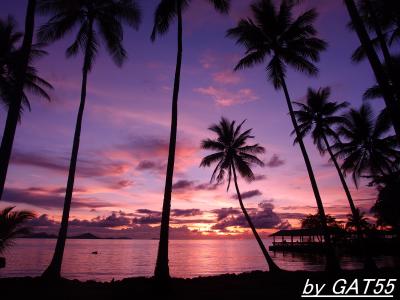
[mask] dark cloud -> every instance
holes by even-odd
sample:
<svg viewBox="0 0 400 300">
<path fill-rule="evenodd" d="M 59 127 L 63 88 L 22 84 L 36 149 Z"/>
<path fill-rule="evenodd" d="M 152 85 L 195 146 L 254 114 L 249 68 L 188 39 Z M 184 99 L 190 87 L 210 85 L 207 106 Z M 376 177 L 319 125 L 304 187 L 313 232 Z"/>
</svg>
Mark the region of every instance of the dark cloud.
<svg viewBox="0 0 400 300">
<path fill-rule="evenodd" d="M 12 161 L 13 164 L 36 167 L 42 168 L 61 173 L 66 174 L 69 166 L 69 157 L 65 156 L 56 156 L 52 153 L 34 152 L 25 152 L 18 150 L 13 152 Z M 87 177 L 115 176 L 124 174 L 128 166 L 125 163 L 112 161 L 106 157 L 95 159 L 91 157 L 86 157 L 82 155 L 79 156 L 77 166 L 77 176 Z M 96 153 L 93 157 L 97 157 L 100 155 Z"/>
<path fill-rule="evenodd" d="M 266 166 L 273 168 L 281 166 L 285 164 L 285 161 L 278 156 L 277 154 L 273 154 L 273 155 L 270 160 L 266 163 Z"/>
<path fill-rule="evenodd" d="M 58 225 L 59 223 L 51 219 L 48 218 L 50 217 L 46 214 L 42 214 L 42 215 L 26 222 L 26 225 L 29 227 L 50 227 Z"/>
<path fill-rule="evenodd" d="M 286 219 L 300 219 L 304 218 L 307 214 L 301 213 L 279 213 L 277 214 L 281 217 L 279 218 Z"/>
<path fill-rule="evenodd" d="M 136 137 L 127 142 L 116 147 L 120 150 L 126 151 L 130 153 L 134 153 L 140 156 L 154 156 L 154 155 L 158 156 L 162 155 L 164 156 L 168 154 L 169 144 L 167 139 L 165 139 L 154 137 Z"/>
<path fill-rule="evenodd" d="M 85 220 L 74 219 L 69 222 L 70 227 L 71 226 L 86 227 L 102 227 L 111 228 L 123 226 L 128 226 L 132 224 L 132 220 L 131 219 L 124 216 L 118 215 L 115 213 L 113 213 L 109 216 L 104 218 L 99 216 L 90 220 L 91 221 Z"/>
<path fill-rule="evenodd" d="M 254 225 L 258 229 L 266 229 L 277 228 L 282 222 L 282 221 L 278 214 L 273 211 L 274 207 L 270 201 L 264 201 L 258 204 L 258 209 L 248 210 L 249 215 Z M 212 229 L 217 230 L 224 231 L 228 231 L 228 227 L 238 227 L 247 228 L 248 224 L 243 214 L 237 214 L 227 213 L 225 218 L 218 218 L 219 220 L 216 224 L 212 226 Z"/>
<path fill-rule="evenodd" d="M 254 181 L 259 181 L 266 180 L 267 178 L 267 176 L 262 174 L 256 174 L 254 178 Z"/>
<path fill-rule="evenodd" d="M 44 188 L 29 188 L 25 189 L 9 188 L 5 188 L 2 200 L 12 203 L 23 203 L 32 205 L 48 209 L 56 208 L 59 209 L 63 207 L 64 201 L 64 195 L 59 193 L 55 193 L 54 190 L 48 190 Z M 112 207 L 116 205 L 108 202 L 100 201 L 95 198 L 73 196 L 72 207 L 79 208 L 99 208 Z"/>
<path fill-rule="evenodd" d="M 130 216 L 132 217 L 137 215 L 134 213 L 128 213 L 121 210 L 117 212 L 115 211 L 112 213 L 116 213 L 122 216 Z"/>
<path fill-rule="evenodd" d="M 133 181 L 129 180 L 118 180 L 116 181 L 107 179 L 106 181 L 108 181 L 107 187 L 111 189 L 117 190 L 122 189 L 133 186 Z"/>
<path fill-rule="evenodd" d="M 194 181 L 184 180 L 180 180 L 175 183 L 174 183 L 172 187 L 174 190 L 183 189 L 189 189 L 193 187 L 194 185 Z"/>
<path fill-rule="evenodd" d="M 161 221 L 161 217 L 162 213 L 159 211 L 155 211 L 147 209 L 139 209 L 135 211 L 141 215 L 136 217 L 133 220 L 133 224 L 139 224 L 143 225 L 144 224 L 148 225 L 153 224 L 159 224 Z"/>
<path fill-rule="evenodd" d="M 156 211 L 147 209 L 137 209 L 136 212 L 140 214 L 154 214 L 161 215 L 161 212 L 160 211 Z"/>
<path fill-rule="evenodd" d="M 70 222 L 68 233 L 69 236 L 73 236 L 89 232 L 97 236 L 104 238 L 120 238 L 145 239 L 159 239 L 160 226 L 150 226 L 146 224 L 134 224 L 131 219 L 127 219 L 116 213 L 112 213 L 109 217 L 97 217 L 90 220 L 81 220 L 75 219 Z M 48 215 L 42 215 L 28 222 L 27 225 L 32 227 L 33 232 L 45 232 L 49 234 L 57 235 L 60 226 L 60 222 L 49 219 Z M 186 226 L 170 227 L 170 239 L 194 239 L 205 238 L 199 231 L 191 230 Z M 115 227 L 124 226 L 124 228 L 116 230 Z M 192 220 L 198 223 L 202 222 L 199 220 Z"/>
<path fill-rule="evenodd" d="M 132 138 L 127 142 L 123 144 L 117 145 L 114 149 L 119 152 L 123 152 L 142 160 L 151 161 L 159 159 L 164 162 L 166 162 L 168 156 L 169 146 L 169 140 L 165 138 L 154 137 L 150 136 L 144 136 L 140 137 L 136 137 Z M 198 144 L 186 139 L 180 139 L 177 144 L 176 151 L 177 157 L 181 157 L 199 151 Z M 147 163 L 147 167 L 152 165 Z M 146 167 L 146 162 L 143 166 Z"/>
<path fill-rule="evenodd" d="M 232 208 L 225 208 L 215 209 L 210 212 L 217 214 L 217 221 L 219 221 L 226 218 L 227 217 L 233 215 L 237 215 L 242 213 L 240 209 L 235 209 L 231 207 Z"/>
<path fill-rule="evenodd" d="M 136 167 L 137 170 L 142 171 L 148 171 L 165 172 L 166 168 L 166 164 L 163 162 L 147 160 L 142 160 L 144 161 L 140 161 Z"/>
<path fill-rule="evenodd" d="M 185 217 L 198 216 L 203 214 L 203 212 L 199 209 L 174 209 L 171 211 L 171 215 L 175 217 Z"/>
<path fill-rule="evenodd" d="M 203 183 L 198 184 L 197 181 L 185 180 L 179 180 L 173 184 L 173 189 L 175 192 L 192 191 L 209 190 L 207 191 L 216 190 L 218 186 L 217 184 Z"/>
<path fill-rule="evenodd" d="M 253 197 L 262 195 L 262 194 L 257 188 L 256 190 L 252 190 L 241 193 L 242 200 L 243 199 L 251 198 Z M 238 199 L 238 196 L 237 195 L 233 195 L 232 198 L 234 199 Z"/>
<path fill-rule="evenodd" d="M 161 216 L 152 215 L 148 215 L 146 216 L 134 218 L 133 223 L 136 224 L 159 224 L 161 221 Z"/>
<path fill-rule="evenodd" d="M 195 190 L 207 190 L 211 191 L 212 190 L 216 190 L 218 188 L 218 184 L 202 183 L 203 184 L 199 184 L 194 187 Z"/>
</svg>

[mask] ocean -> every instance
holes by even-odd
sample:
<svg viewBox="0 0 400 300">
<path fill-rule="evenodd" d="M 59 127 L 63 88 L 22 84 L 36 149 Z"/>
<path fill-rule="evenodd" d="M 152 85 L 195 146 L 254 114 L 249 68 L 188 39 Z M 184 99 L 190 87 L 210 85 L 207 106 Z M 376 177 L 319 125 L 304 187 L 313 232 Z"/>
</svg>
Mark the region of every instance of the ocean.
<svg viewBox="0 0 400 300">
<path fill-rule="evenodd" d="M 105 281 L 116 280 L 128 277 L 144 276 L 149 277 L 153 274 L 155 263 L 158 241 L 154 240 L 109 240 L 105 239 L 93 240 L 83 240 L 71 239 L 67 240 L 62 270 L 62 276 L 71 279 Z M 256 270 L 268 270 L 267 266 L 263 256 L 255 240 L 170 240 L 170 274 L 175 277 L 190 278 L 200 276 L 208 276 L 227 273 L 238 273 Z M 54 248 L 56 240 L 52 239 L 18 239 L 15 245 L 5 253 L 7 264 L 6 268 L 0 270 L 0 277 L 39 276 L 50 262 Z M 315 254 L 270 252 L 272 257 L 281 268 L 288 270 L 323 270 L 325 262 L 324 256 Z M 340 255 L 341 264 L 344 269 L 359 269 L 363 267 L 362 260 L 358 257 Z M 374 258 L 379 267 L 394 267 L 400 265 L 399 259 L 395 257 L 380 256 Z M 272 243 L 271 239 L 264 240 L 267 247 Z M 97 255 L 91 253 L 97 251 Z"/>
</svg>

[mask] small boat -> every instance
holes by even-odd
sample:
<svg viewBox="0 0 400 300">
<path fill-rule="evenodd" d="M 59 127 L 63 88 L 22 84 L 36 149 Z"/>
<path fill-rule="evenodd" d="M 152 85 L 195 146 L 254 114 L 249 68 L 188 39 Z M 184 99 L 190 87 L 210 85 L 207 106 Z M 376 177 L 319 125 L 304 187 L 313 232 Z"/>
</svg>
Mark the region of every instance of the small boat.
<svg viewBox="0 0 400 300">
<path fill-rule="evenodd" d="M 98 253 L 98 251 L 94 251 L 90 254 L 97 255 Z"/>
</svg>

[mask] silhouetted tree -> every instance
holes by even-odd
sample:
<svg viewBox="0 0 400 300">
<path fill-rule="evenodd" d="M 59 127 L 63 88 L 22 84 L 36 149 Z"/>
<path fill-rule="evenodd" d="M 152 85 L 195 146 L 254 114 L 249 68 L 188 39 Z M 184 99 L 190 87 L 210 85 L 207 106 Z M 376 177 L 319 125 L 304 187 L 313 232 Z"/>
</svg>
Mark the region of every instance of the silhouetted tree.
<svg viewBox="0 0 400 300">
<path fill-rule="evenodd" d="M 370 63 L 377 81 L 382 91 L 388 113 L 388 114 L 392 120 L 393 126 L 395 130 L 398 141 L 400 142 L 400 105 L 395 96 L 395 92 L 390 83 L 390 79 L 386 73 L 374 48 L 366 28 L 360 15 L 354 0 L 344 0 L 345 3 L 355 30 L 360 40 L 362 47 L 366 54 Z"/>
<path fill-rule="evenodd" d="M 274 263 L 257 232 L 255 227 L 243 203 L 237 180 L 237 172 L 246 180 L 250 182 L 255 179 L 254 173 L 250 167 L 254 164 L 261 166 L 265 164 L 255 155 L 264 153 L 265 149 L 258 144 L 249 145 L 248 140 L 254 138 L 251 134 L 252 128 L 242 132 L 243 121 L 240 125 L 236 126 L 234 121 L 230 121 L 222 117 L 220 122 L 209 127 L 209 130 L 217 134 L 217 138 L 213 139 L 206 139 L 202 141 L 201 147 L 206 150 L 211 150 L 215 152 L 203 158 L 200 166 L 207 167 L 216 164 L 216 167 L 213 172 L 211 179 L 211 183 L 215 181 L 220 184 L 226 177 L 227 183 L 227 192 L 229 189 L 232 178 L 235 185 L 238 200 L 243 213 L 261 249 L 268 264 L 270 271 L 280 271 L 279 267 Z"/>
<path fill-rule="evenodd" d="M 390 135 L 390 121 L 384 114 L 380 114 L 375 120 L 372 110 L 369 105 L 363 104 L 359 110 L 352 109 L 345 116 L 347 120 L 345 124 L 341 126 L 338 132 L 343 140 L 336 143 L 332 148 L 336 151 L 335 156 L 343 161 L 341 168 L 346 176 L 347 172 L 352 172 L 352 177 L 357 187 L 360 177 L 369 177 L 375 178 L 392 174 L 398 168 L 397 163 L 400 157 L 400 153 L 397 141 L 395 137 Z"/>
<path fill-rule="evenodd" d="M 376 82 L 376 84 L 372 86 L 365 91 L 363 95 L 363 100 L 369 100 L 374 99 L 383 98 L 383 93 L 381 87 Z M 400 74 L 400 57 L 399 55 L 392 57 L 392 62 L 395 75 L 396 74 Z M 389 72 L 388 67 L 385 63 L 383 66 L 384 67 L 384 71 L 388 74 Z M 391 84 L 393 89 L 397 89 L 398 88 L 394 86 L 390 83 Z M 396 92 L 400 94 L 400 89 Z"/>
<path fill-rule="evenodd" d="M 359 7 L 364 21 L 367 25 L 376 35 L 376 39 L 378 43 L 380 49 L 383 55 L 384 62 L 387 68 L 387 75 L 390 79 L 390 83 L 394 86 L 393 90 L 396 97 L 398 101 L 400 98 L 400 82 L 398 74 L 395 73 L 393 58 L 390 52 L 389 47 L 387 41 L 387 36 L 389 35 L 384 32 L 384 26 L 389 22 L 385 18 L 384 13 L 382 10 L 384 6 L 381 2 L 385 2 L 386 1 L 368 0 L 360 0 Z"/>
<path fill-rule="evenodd" d="M 73 191 L 79 147 L 82 122 L 86 99 L 86 92 L 88 76 L 93 67 L 101 42 L 105 44 L 108 51 L 117 66 L 121 66 L 128 55 L 122 44 L 123 38 L 123 30 L 122 23 L 126 23 L 137 30 L 140 23 L 141 15 L 140 10 L 135 1 L 131 0 L 42 0 L 38 8 L 40 12 L 51 15 L 50 20 L 40 28 L 38 34 L 39 40 L 46 42 L 53 42 L 62 38 L 79 25 L 78 32 L 75 39 L 66 51 L 67 57 L 75 56 L 82 52 L 84 57 L 83 62 L 81 96 L 75 130 L 69 170 L 61 225 L 53 258 L 49 266 L 42 276 L 53 278 L 60 277 L 62 261 L 67 233 L 69 215 Z"/>
<path fill-rule="evenodd" d="M 399 199 L 400 191 L 400 180 L 399 173 L 395 173 L 391 176 L 387 176 L 380 182 L 379 189 L 378 197 L 376 202 L 371 210 L 375 215 L 377 219 L 377 225 L 382 226 L 391 226 L 397 233 L 400 239 L 400 203 Z"/>
<path fill-rule="evenodd" d="M 371 228 L 371 224 L 369 222 L 367 217 L 365 217 L 365 213 L 361 212 L 359 208 L 358 209 L 357 207 L 355 215 L 354 213 L 350 214 L 347 215 L 346 229 L 349 230 L 354 230 L 358 231 L 365 232 Z"/>
<path fill-rule="evenodd" d="M 21 108 L 23 101 L 24 90 L 26 79 L 25 79 L 31 55 L 32 42 L 35 23 L 36 0 L 29 0 L 28 3 L 25 20 L 25 32 L 21 47 L 19 51 L 19 58 L 18 62 L 15 66 L 15 83 L 11 97 L 14 101 L 10 101 L 11 105 L 9 107 L 3 136 L 0 148 L 0 200 L 3 193 L 9 164 L 14 141 L 15 134 L 20 115 Z"/>
<path fill-rule="evenodd" d="M 182 66 L 183 39 L 182 35 L 183 29 L 182 13 L 188 8 L 191 0 L 161 0 L 155 12 L 154 19 L 154 25 L 150 40 L 154 41 L 157 35 L 162 35 L 167 33 L 172 22 L 177 18 L 177 53 L 173 92 L 170 134 L 168 157 L 163 203 L 159 245 L 158 249 L 156 265 L 154 274 L 157 279 L 167 279 L 170 277 L 169 273 L 168 254 L 169 228 L 171 200 L 175 156 L 178 118 L 178 101 L 180 84 L 181 64 Z M 227 13 L 229 9 L 230 0 L 208 0 L 219 13 Z"/>
<path fill-rule="evenodd" d="M 337 115 L 340 111 L 348 106 L 348 102 L 333 102 L 329 101 L 331 92 L 329 87 L 316 90 L 308 89 L 306 104 L 295 102 L 293 103 L 300 109 L 294 112 L 298 121 L 300 130 L 302 137 L 310 133 L 314 143 L 321 154 L 328 152 L 330 159 L 333 163 L 337 172 L 351 209 L 352 219 L 356 227 L 360 244 L 363 245 L 362 236 L 363 229 L 361 222 L 359 227 L 356 222 L 360 220 L 360 211 L 355 205 L 351 194 L 339 164 L 334 154 L 330 144 L 329 139 L 338 140 L 338 136 L 336 132 L 337 127 L 345 124 L 346 120 L 345 116 Z M 369 269 L 375 269 L 376 267 L 370 255 L 363 253 L 365 256 L 365 267 Z"/>
<path fill-rule="evenodd" d="M 268 77 L 276 89 L 283 89 L 292 122 L 306 166 L 322 222 L 326 224 L 324 209 L 319 191 L 310 160 L 305 147 L 294 113 L 286 81 L 286 72 L 288 67 L 292 67 L 297 70 L 308 75 L 316 75 L 318 70 L 314 63 L 318 61 L 320 52 L 326 48 L 326 43 L 316 36 L 317 32 L 313 25 L 317 15 L 316 11 L 312 9 L 307 11 L 296 18 L 293 17 L 293 1 L 282 1 L 278 11 L 272 0 L 261 0 L 250 6 L 254 18 L 241 19 L 236 27 L 228 30 L 227 35 L 235 39 L 239 45 L 245 46 L 246 51 L 245 55 L 236 66 L 235 70 L 247 68 L 263 63 L 268 59 L 266 68 Z M 327 250 L 327 267 L 334 270 L 339 269 L 339 264 L 335 256 L 325 224 L 325 239 Z"/>
<path fill-rule="evenodd" d="M 318 213 L 314 214 L 309 214 L 301 219 L 301 228 L 306 229 L 318 229 L 322 230 L 323 226 L 321 222 L 321 218 L 320 218 Z M 336 219 L 336 218 L 328 214 L 327 213 L 326 218 L 328 227 L 333 228 L 341 228 L 340 224 Z"/>
<path fill-rule="evenodd" d="M 317 231 L 318 232 L 322 232 L 324 227 L 322 223 L 318 212 L 315 214 L 309 214 L 304 217 L 300 220 L 301 224 L 301 228 L 306 229 L 313 229 Z M 326 216 L 326 222 L 328 227 L 331 232 L 332 230 L 333 229 L 341 229 L 341 225 L 336 219 L 336 218 L 328 214 Z M 320 242 L 322 238 L 321 234 L 317 234 L 317 237 Z"/>
<path fill-rule="evenodd" d="M 0 18 L 0 101 L 8 112 L 14 100 L 14 93 L 16 86 L 16 71 L 20 62 L 20 55 L 21 53 L 18 47 L 18 43 L 24 34 L 16 31 L 16 21 L 10 16 L 4 21 Z M 24 87 L 20 109 L 20 114 L 19 119 L 24 108 L 31 110 L 30 102 L 28 96 L 31 94 L 44 98 L 50 101 L 50 96 L 47 90 L 53 89 L 50 83 L 38 76 L 38 72 L 36 68 L 32 66 L 35 60 L 47 54 L 47 52 L 41 49 L 42 45 L 38 44 L 32 46 L 28 66 L 26 70 Z"/>
<path fill-rule="evenodd" d="M 17 237 L 28 233 L 30 232 L 28 227 L 24 227 L 23 224 L 27 221 L 32 219 L 36 216 L 33 212 L 24 210 L 20 211 L 13 211 L 14 207 L 5 207 L 0 213 L 0 254 L 4 253 L 7 248 L 12 246 L 14 242 Z"/>
</svg>

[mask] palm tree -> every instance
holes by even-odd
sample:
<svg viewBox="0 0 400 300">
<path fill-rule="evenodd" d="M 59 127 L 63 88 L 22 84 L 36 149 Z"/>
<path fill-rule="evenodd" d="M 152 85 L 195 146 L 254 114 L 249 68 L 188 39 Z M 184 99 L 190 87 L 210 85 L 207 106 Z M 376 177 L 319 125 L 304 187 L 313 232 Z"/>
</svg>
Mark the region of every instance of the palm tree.
<svg viewBox="0 0 400 300">
<path fill-rule="evenodd" d="M 29 228 L 22 226 L 25 222 L 34 218 L 35 214 L 33 212 L 22 210 L 24 211 L 13 211 L 14 207 L 5 207 L 0 213 L 0 254 L 4 253 L 5 250 L 11 246 L 12 246 L 16 238 L 21 235 L 29 233 Z"/>
<path fill-rule="evenodd" d="M 375 47 L 379 47 L 383 55 L 386 74 L 390 80 L 389 84 L 392 84 L 392 90 L 399 101 L 400 97 L 400 81 L 399 81 L 394 59 L 390 52 L 387 40 L 392 43 L 394 40 L 389 38 L 389 32 L 384 32 L 385 28 L 388 31 L 392 31 L 393 27 L 393 23 L 389 21 L 391 18 L 387 16 L 385 10 L 387 9 L 382 2 L 389 2 L 387 1 L 365 0 L 359 0 L 359 10 L 364 22 L 371 31 L 375 32 L 376 38 L 371 41 Z M 362 54 L 358 56 L 352 56 L 358 61 L 365 58 L 365 53 L 362 46 L 360 46 L 355 53 Z"/>
<path fill-rule="evenodd" d="M 381 88 L 384 98 L 385 104 L 393 124 L 396 134 L 398 140 L 400 143 L 400 106 L 396 99 L 393 89 L 390 85 L 390 80 L 384 69 L 374 48 L 367 31 L 365 27 L 354 0 L 344 0 L 346 6 L 353 25 L 356 31 L 361 43 L 362 47 L 366 54 L 373 70 L 375 76 L 378 83 Z"/>
<path fill-rule="evenodd" d="M 123 37 L 122 21 L 137 30 L 140 23 L 141 15 L 137 4 L 132 0 L 42 0 L 38 8 L 40 12 L 51 15 L 50 20 L 40 28 L 38 34 L 39 40 L 46 42 L 53 42 L 62 38 L 79 25 L 79 30 L 72 44 L 66 51 L 67 57 L 76 56 L 82 51 L 83 55 L 82 82 L 80 104 L 77 117 L 67 183 L 61 226 L 53 258 L 43 275 L 50 278 L 60 278 L 61 267 L 67 233 L 69 215 L 73 191 L 83 115 L 85 106 L 88 75 L 92 69 L 100 46 L 100 42 L 104 42 L 111 57 L 118 66 L 122 65 L 128 54 L 122 45 Z"/>
<path fill-rule="evenodd" d="M 352 109 L 345 115 L 346 121 L 337 131 L 343 140 L 338 142 L 331 147 L 336 151 L 335 156 L 343 161 L 341 168 L 345 175 L 352 171 L 352 177 L 357 187 L 360 177 L 366 177 L 375 179 L 388 176 L 399 169 L 397 165 L 400 158 L 400 152 L 398 149 L 398 144 L 395 136 L 390 135 L 390 121 L 385 114 L 381 114 L 375 119 L 371 107 L 367 104 L 363 104 L 359 110 Z"/>
<path fill-rule="evenodd" d="M 20 32 L 16 31 L 16 23 L 13 17 L 10 16 L 4 21 L 0 19 L 0 101 L 9 112 L 9 110 L 14 100 L 13 95 L 16 84 L 16 76 L 15 72 L 18 67 L 18 64 L 20 60 L 20 51 L 17 46 L 17 44 L 23 35 Z M 38 76 L 38 70 L 32 65 L 35 60 L 47 54 L 47 52 L 41 49 L 43 45 L 37 44 L 33 44 L 31 50 L 28 66 L 26 70 L 24 87 L 20 109 L 19 120 L 24 107 L 31 111 L 31 107 L 28 95 L 30 93 L 50 101 L 50 96 L 47 90 L 53 89 L 52 85 L 42 78 Z"/>
<path fill-rule="evenodd" d="M 359 210 L 355 205 L 351 194 L 343 174 L 329 142 L 329 137 L 338 141 L 338 136 L 335 130 L 338 126 L 345 124 L 346 120 L 344 116 L 337 115 L 337 113 L 350 105 L 346 102 L 340 102 L 342 103 L 328 101 L 331 94 L 330 88 L 326 87 L 318 90 L 308 89 L 307 98 L 307 103 L 293 102 L 299 109 L 295 113 L 299 126 L 302 137 L 310 133 L 314 143 L 321 154 L 323 154 L 327 151 L 335 167 L 349 203 L 354 222 L 359 220 Z M 369 255 L 365 255 L 365 265 L 369 270 L 377 268 Z M 360 244 L 362 244 L 362 228 L 355 223 Z"/>
<path fill-rule="evenodd" d="M 346 120 L 344 116 L 338 116 L 337 113 L 350 105 L 346 102 L 340 102 L 342 103 L 328 101 L 332 92 L 329 87 L 325 87 L 318 90 L 308 89 L 307 98 L 307 103 L 293 102 L 300 109 L 294 112 L 299 125 L 300 132 L 302 137 L 311 134 L 314 143 L 321 154 L 323 154 L 327 151 L 335 167 L 348 200 L 353 215 L 357 214 L 357 211 L 349 189 L 343 174 L 335 157 L 328 138 L 338 139 L 334 127 L 344 124 Z"/>
<path fill-rule="evenodd" d="M 251 134 L 252 128 L 242 132 L 243 121 L 239 126 L 235 126 L 235 121 L 230 121 L 222 117 L 220 122 L 209 127 L 209 130 L 217 134 L 217 139 L 206 139 L 202 141 L 201 147 L 206 150 L 211 150 L 216 152 L 203 158 L 200 165 L 202 167 L 209 167 L 214 164 L 216 165 L 211 178 L 211 183 L 215 181 L 220 184 L 227 176 L 227 192 L 229 189 L 232 177 L 235 185 L 238 200 L 243 213 L 262 251 L 271 272 L 275 272 L 281 269 L 274 263 L 257 232 L 255 227 L 243 203 L 237 180 L 237 175 L 236 171 L 245 179 L 249 182 L 255 179 L 254 174 L 250 166 L 254 164 L 264 167 L 264 163 L 255 155 L 264 153 L 265 149 L 258 144 L 251 145 L 247 144 L 248 140 L 254 138 Z"/>
<path fill-rule="evenodd" d="M 289 66 L 308 75 L 316 75 L 319 69 L 313 64 L 319 60 L 319 53 L 326 48 L 326 42 L 316 37 L 316 31 L 313 24 L 317 16 L 316 10 L 309 10 L 294 19 L 292 13 L 294 6 L 292 2 L 282 1 L 278 11 L 275 7 L 272 0 L 260 0 L 251 6 L 254 18 L 242 19 L 235 28 L 228 30 L 227 35 L 237 40 L 237 44 L 243 45 L 246 50 L 245 55 L 236 66 L 235 70 L 247 68 L 264 62 L 268 58 L 268 63 L 266 67 L 268 78 L 273 84 L 276 89 L 283 89 L 290 115 L 307 169 L 310 180 L 324 228 L 324 236 L 327 249 L 327 268 L 334 270 L 339 269 L 339 264 L 334 254 L 326 224 L 324 209 L 312 167 L 294 113 L 286 81 L 286 71 Z"/>
<path fill-rule="evenodd" d="M 20 32 L 16 31 L 16 22 L 14 18 L 9 15 L 6 20 L 0 19 L 0 95 L 3 100 L 3 95 L 5 95 L 5 90 L 7 90 L 9 85 L 8 83 L 9 79 L 9 70 L 8 66 L 9 62 L 17 49 L 17 44 L 24 35 Z"/>
<path fill-rule="evenodd" d="M 172 22 L 176 19 L 178 23 L 177 30 L 177 53 L 172 102 L 172 108 L 169 147 L 164 193 L 160 234 L 156 265 L 154 274 L 156 278 L 163 280 L 169 278 L 168 252 L 170 211 L 175 157 L 178 115 L 178 103 L 183 47 L 183 25 L 182 14 L 184 10 L 188 8 L 191 0 L 161 0 L 155 12 L 154 19 L 154 25 L 150 40 L 155 41 L 157 35 L 162 35 L 167 33 Z M 229 9 L 230 0 L 209 0 L 217 11 L 221 13 L 227 13 Z"/>
<path fill-rule="evenodd" d="M 385 177 L 380 180 L 378 188 L 379 192 L 376 202 L 371 209 L 371 211 L 377 219 L 377 225 L 384 226 L 391 226 L 397 234 L 398 239 L 400 239 L 400 203 L 398 200 L 398 196 L 400 192 L 400 173 L 398 172 L 391 176 Z"/>
<path fill-rule="evenodd" d="M 368 221 L 368 219 L 369 218 L 365 217 L 365 213 L 359 210 L 361 209 L 357 208 L 357 210 L 356 214 L 348 214 L 347 216 L 346 229 L 351 230 L 355 229 L 357 231 L 365 232 L 371 228 L 371 225 Z"/>
<path fill-rule="evenodd" d="M 381 88 L 378 83 L 376 83 L 365 91 L 363 95 L 363 100 L 370 100 L 372 99 L 383 98 L 383 93 Z M 397 56 L 392 57 L 392 65 L 393 63 L 392 70 L 393 68 L 395 74 L 399 74 L 400 72 L 400 55 L 395 55 Z M 384 64 L 383 66 L 386 74 L 389 74 L 389 69 L 387 64 Z M 392 82 L 390 83 L 393 89 L 396 89 L 396 93 L 400 94 L 400 90 L 397 86 L 393 86 Z"/>
<path fill-rule="evenodd" d="M 26 81 L 25 79 L 30 59 L 35 23 L 36 0 L 29 0 L 28 2 L 25 20 L 25 34 L 19 52 L 19 60 L 15 67 L 15 83 L 11 97 L 13 99 L 12 103 L 9 107 L 3 136 L 0 148 L 0 200 L 2 197 L 9 164 L 14 141 L 15 134 L 20 115 L 21 107 L 23 100 L 23 93 Z"/>
</svg>

